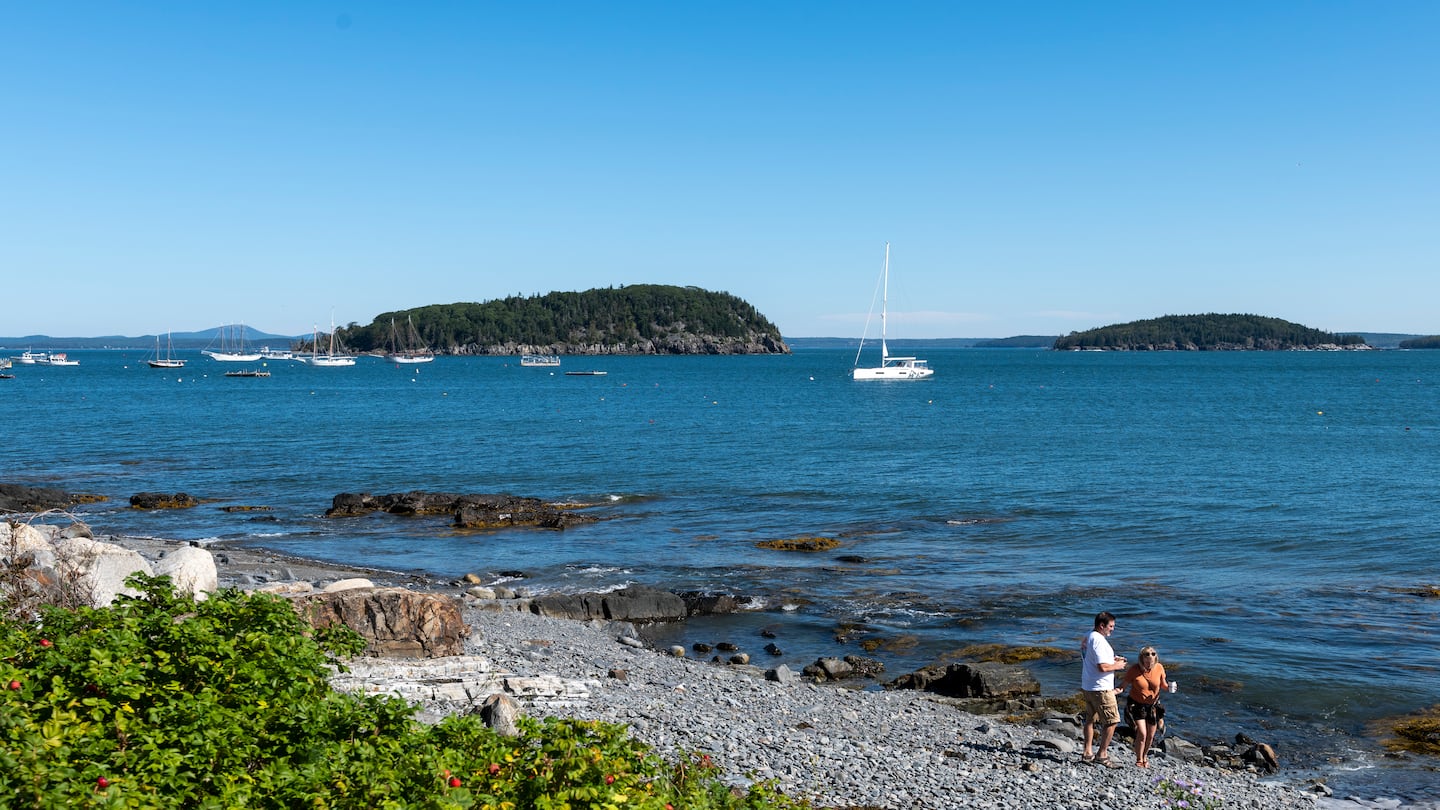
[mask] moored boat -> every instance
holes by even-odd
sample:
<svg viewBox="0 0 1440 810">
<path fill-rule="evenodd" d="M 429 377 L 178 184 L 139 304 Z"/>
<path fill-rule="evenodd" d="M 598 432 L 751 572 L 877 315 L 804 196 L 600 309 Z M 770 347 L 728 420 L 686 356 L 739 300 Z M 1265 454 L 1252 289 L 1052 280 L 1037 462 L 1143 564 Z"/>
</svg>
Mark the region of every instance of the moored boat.
<svg viewBox="0 0 1440 810">
<path fill-rule="evenodd" d="M 241 324 L 221 326 L 211 344 L 202 350 L 202 354 L 220 362 L 253 362 L 261 359 L 261 352 L 249 349 L 245 336 L 245 326 Z"/>
<path fill-rule="evenodd" d="M 863 337 L 856 357 L 855 366 L 852 371 L 852 380 L 915 380 L 928 378 L 934 374 L 927 361 L 911 356 L 890 356 L 886 340 L 888 305 L 888 271 L 890 246 L 887 241 L 885 248 L 885 258 L 882 273 L 881 347 L 881 362 L 880 366 L 864 367 L 859 366 L 860 355 L 863 351 L 864 343 Z"/>
<path fill-rule="evenodd" d="M 399 364 L 417 364 L 433 362 L 435 353 L 423 342 L 414 326 L 411 318 L 407 315 L 407 326 L 403 333 L 399 330 L 395 321 L 391 320 L 390 350 L 383 356 L 386 361 Z"/>
<path fill-rule="evenodd" d="M 45 355 L 37 356 L 35 363 L 39 365 L 58 366 L 79 366 L 79 361 L 69 359 L 66 353 L 60 352 L 52 352 Z"/>
<path fill-rule="evenodd" d="M 150 368 L 172 369 L 184 367 L 186 360 L 173 356 L 173 346 L 170 338 L 170 334 L 167 330 L 165 350 L 162 355 L 158 334 L 156 338 L 156 348 L 153 356 L 146 361 Z"/>
<path fill-rule="evenodd" d="M 561 360 L 559 356 L 551 354 L 526 354 L 521 357 L 520 365 L 523 367 L 557 367 L 561 365 Z"/>
</svg>

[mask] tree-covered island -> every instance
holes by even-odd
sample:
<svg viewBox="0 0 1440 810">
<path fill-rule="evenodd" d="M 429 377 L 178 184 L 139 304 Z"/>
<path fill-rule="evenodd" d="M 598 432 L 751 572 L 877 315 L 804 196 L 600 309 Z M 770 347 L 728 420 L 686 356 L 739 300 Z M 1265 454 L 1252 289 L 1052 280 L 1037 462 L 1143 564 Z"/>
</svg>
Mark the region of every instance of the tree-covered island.
<svg viewBox="0 0 1440 810">
<path fill-rule="evenodd" d="M 553 292 L 542 295 L 516 296 L 480 303 L 439 304 L 380 314 L 367 326 L 352 324 L 337 331 L 337 337 L 353 352 L 387 351 L 392 333 L 392 323 L 412 322 L 422 339 L 438 353 L 461 355 L 561 354 L 566 355 L 646 354 L 790 354 L 777 327 L 750 304 L 728 293 L 670 285 L 630 285 L 577 292 Z"/>
<path fill-rule="evenodd" d="M 1196 351 L 1311 350 L 1369 349 L 1363 337 L 1356 335 L 1337 335 L 1280 319 L 1247 314 L 1218 314 L 1171 315 L 1071 333 L 1056 340 L 1053 348 L 1057 350 L 1111 350 L 1148 351 L 1171 350 Z"/>
</svg>

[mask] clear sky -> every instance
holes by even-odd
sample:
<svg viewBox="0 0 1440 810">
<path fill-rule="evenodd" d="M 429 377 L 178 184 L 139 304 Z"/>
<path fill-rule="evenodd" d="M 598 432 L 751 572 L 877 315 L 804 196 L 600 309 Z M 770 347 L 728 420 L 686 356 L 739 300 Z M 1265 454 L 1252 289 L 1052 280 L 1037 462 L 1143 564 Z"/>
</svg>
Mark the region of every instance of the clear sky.
<svg viewBox="0 0 1440 810">
<path fill-rule="evenodd" d="M 790 336 L 860 336 L 888 241 L 891 245 L 891 338 L 1049 335 L 1167 314 L 1248 311 L 1332 331 L 1440 332 L 1440 2 L 783 2 L 19 2 L 0 7 L 0 335 L 86 336 L 196 330 L 238 321 L 287 335 L 421 305 L 640 283 L 692 285 L 745 297 Z"/>
</svg>

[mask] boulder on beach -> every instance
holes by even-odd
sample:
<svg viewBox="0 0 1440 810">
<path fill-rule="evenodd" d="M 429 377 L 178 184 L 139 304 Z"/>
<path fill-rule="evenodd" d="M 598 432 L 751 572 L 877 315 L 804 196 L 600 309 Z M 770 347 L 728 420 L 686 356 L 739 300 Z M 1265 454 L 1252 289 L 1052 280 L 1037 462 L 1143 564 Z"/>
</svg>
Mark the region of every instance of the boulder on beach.
<svg viewBox="0 0 1440 810">
<path fill-rule="evenodd" d="M 461 655 L 470 632 L 462 617 L 459 598 L 443 594 L 417 592 L 401 588 L 355 588 L 329 593 L 301 596 L 294 599 L 297 610 L 316 628 L 340 623 L 357 632 L 367 641 L 366 655 L 400 658 L 431 658 Z"/>
<path fill-rule="evenodd" d="M 176 591 L 200 599 L 218 589 L 218 572 L 213 554 L 204 548 L 186 545 L 167 553 L 155 564 L 155 571 L 157 575 L 169 576 Z"/>
<path fill-rule="evenodd" d="M 54 544 L 57 570 L 62 582 L 72 582 L 84 593 L 88 594 L 90 603 L 97 607 L 109 606 L 119 594 L 138 596 L 139 592 L 125 585 L 125 580 L 135 573 L 154 574 L 151 565 L 137 552 L 112 544 L 85 538 L 67 538 Z"/>
</svg>

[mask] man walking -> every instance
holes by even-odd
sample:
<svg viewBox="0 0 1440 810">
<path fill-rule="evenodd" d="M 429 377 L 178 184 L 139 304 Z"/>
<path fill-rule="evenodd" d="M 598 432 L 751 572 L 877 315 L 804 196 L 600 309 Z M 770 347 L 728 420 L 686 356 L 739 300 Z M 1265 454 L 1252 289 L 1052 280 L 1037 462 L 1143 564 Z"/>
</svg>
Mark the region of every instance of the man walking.
<svg viewBox="0 0 1440 810">
<path fill-rule="evenodd" d="M 1082 762 L 1099 764 L 1109 767 L 1120 767 L 1111 763 L 1108 753 L 1108 748 L 1120 719 L 1114 686 L 1114 673 L 1126 669 L 1126 659 L 1115 655 L 1107 639 L 1114 631 L 1116 620 L 1113 614 L 1103 611 L 1095 616 L 1094 627 L 1083 642 L 1082 687 L 1085 704 L 1084 714 Z M 1096 722 L 1103 724 L 1098 747 L 1092 752 Z"/>
</svg>

